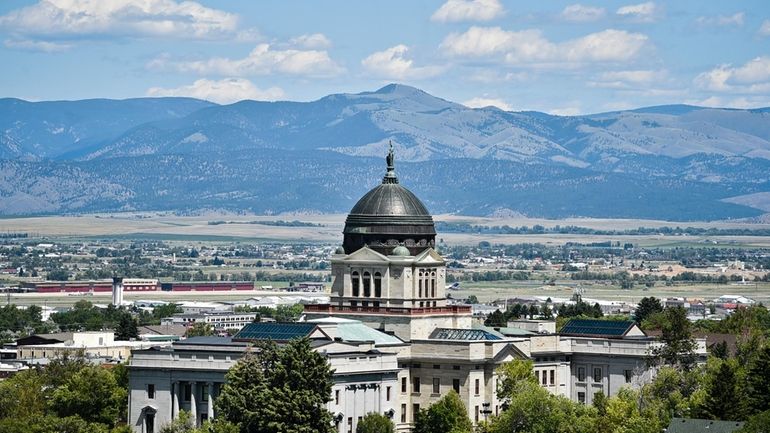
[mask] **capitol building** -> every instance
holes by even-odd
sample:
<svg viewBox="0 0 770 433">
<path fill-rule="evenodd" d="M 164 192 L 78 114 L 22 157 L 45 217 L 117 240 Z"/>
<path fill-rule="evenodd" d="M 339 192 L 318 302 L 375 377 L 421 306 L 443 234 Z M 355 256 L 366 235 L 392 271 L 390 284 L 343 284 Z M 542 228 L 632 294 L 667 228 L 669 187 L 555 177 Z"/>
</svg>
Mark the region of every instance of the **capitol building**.
<svg viewBox="0 0 770 433">
<path fill-rule="evenodd" d="M 645 365 L 649 350 L 659 344 L 630 322 L 582 321 L 557 333 L 522 328 L 517 332 L 501 332 L 474 322 L 469 305 L 448 305 L 446 294 L 446 262 L 436 248 L 434 220 L 421 200 L 399 182 L 391 148 L 386 159 L 386 172 L 381 182 L 354 205 L 345 222 L 342 244 L 331 257 L 332 286 L 329 304 L 307 305 L 301 323 L 252 323 L 232 337 L 194 337 L 176 342 L 170 347 L 134 351 L 129 362 L 129 424 L 136 433 L 156 433 L 183 410 L 191 412 L 196 424 L 217 416 L 213 403 L 219 393 L 227 370 L 259 339 L 272 339 L 280 343 L 296 337 L 309 337 L 315 350 L 325 356 L 334 371 L 334 382 L 328 406 L 339 432 L 354 433 L 359 420 L 371 411 L 389 415 L 400 431 L 411 431 L 415 414 L 453 390 L 460 395 L 474 424 L 504 409 L 505 402 L 497 398 L 497 368 L 514 359 L 532 359 L 539 383 L 552 393 L 590 405 L 595 393 L 613 396 L 624 386 L 637 387 L 650 380 L 654 372 Z M 704 341 L 699 341 L 698 353 L 705 354 Z"/>
</svg>

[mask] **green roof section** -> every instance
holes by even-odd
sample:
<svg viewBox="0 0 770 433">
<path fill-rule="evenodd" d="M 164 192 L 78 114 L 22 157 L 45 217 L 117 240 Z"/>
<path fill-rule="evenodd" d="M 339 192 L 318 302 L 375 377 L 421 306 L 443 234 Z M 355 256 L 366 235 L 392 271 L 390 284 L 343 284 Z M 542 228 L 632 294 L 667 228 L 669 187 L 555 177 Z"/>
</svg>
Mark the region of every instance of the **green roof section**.
<svg viewBox="0 0 770 433">
<path fill-rule="evenodd" d="M 357 320 L 338 318 L 323 318 L 319 319 L 310 320 L 306 323 L 314 323 L 326 330 L 329 335 L 340 339 L 347 342 L 372 342 L 376 345 L 403 344 L 404 342 L 396 336 L 379 331 L 368 326 Z M 331 328 L 336 328 L 336 332 L 331 329 L 326 329 L 327 326 Z"/>
<path fill-rule="evenodd" d="M 559 333 L 561 335 L 612 338 L 622 338 L 635 326 L 635 322 L 630 321 L 595 320 L 585 319 L 572 319 L 563 326 Z"/>
<path fill-rule="evenodd" d="M 483 329 L 464 329 L 442 328 L 437 328 L 430 334 L 429 339 L 436 340 L 446 340 L 469 341 L 486 341 L 503 340 L 499 337 Z"/>
<path fill-rule="evenodd" d="M 258 323 L 250 323 L 245 326 L 233 337 L 233 341 L 248 341 L 271 340 L 279 342 L 283 342 L 298 338 L 310 337 L 316 329 L 318 325 L 311 323 L 292 323 L 260 322 Z"/>
<path fill-rule="evenodd" d="M 702 419 L 678 418 L 672 418 L 668 428 L 666 430 L 667 433 L 731 433 L 741 428 L 744 424 L 743 422 L 731 421 L 722 421 Z"/>
</svg>

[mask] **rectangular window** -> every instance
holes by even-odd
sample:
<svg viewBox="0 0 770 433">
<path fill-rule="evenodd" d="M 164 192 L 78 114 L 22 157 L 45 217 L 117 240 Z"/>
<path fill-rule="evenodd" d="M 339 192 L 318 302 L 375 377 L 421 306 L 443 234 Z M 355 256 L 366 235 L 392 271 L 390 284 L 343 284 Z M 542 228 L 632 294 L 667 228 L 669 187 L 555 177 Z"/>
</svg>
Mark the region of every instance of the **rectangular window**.
<svg viewBox="0 0 770 433">
<path fill-rule="evenodd" d="M 459 370 L 462 368 L 458 365 L 453 365 L 453 370 Z"/>
<path fill-rule="evenodd" d="M 407 379 L 406 377 L 402 377 L 401 382 L 401 391 L 402 393 L 406 393 L 407 391 Z"/>
<path fill-rule="evenodd" d="M 540 371 L 535 370 L 537 371 L 535 371 L 536 379 L 537 383 L 540 383 Z"/>
<path fill-rule="evenodd" d="M 415 393 L 419 393 L 420 391 L 420 378 L 418 377 L 414 377 L 413 380 L 413 392 Z"/>
<path fill-rule="evenodd" d="M 584 404 L 585 404 L 585 392 L 578 392 L 578 402 Z"/>
<path fill-rule="evenodd" d="M 208 392 L 209 392 L 208 388 L 208 384 L 203 384 L 200 389 L 200 400 L 203 401 L 207 401 L 208 397 Z"/>
<path fill-rule="evenodd" d="M 432 389 L 433 394 L 439 394 L 440 392 L 440 378 L 433 378 L 433 391 Z"/>
<path fill-rule="evenodd" d="M 626 384 L 627 383 L 631 383 L 633 378 L 633 371 L 631 370 L 624 370 L 624 375 Z"/>
<path fill-rule="evenodd" d="M 401 422 L 404 423 L 405 423 L 407 418 L 406 409 L 406 404 L 402 404 L 401 407 Z"/>
<path fill-rule="evenodd" d="M 475 379 L 475 395 L 479 395 L 480 393 L 480 381 L 479 379 Z"/>
<path fill-rule="evenodd" d="M 339 390 L 335 390 L 335 404 L 338 405 L 339 405 L 339 400 L 340 392 Z M 388 390 L 389 392 L 389 389 Z"/>
<path fill-rule="evenodd" d="M 433 367 L 433 369 L 440 369 L 440 365 L 436 364 L 434 364 Z"/>
<path fill-rule="evenodd" d="M 192 390 L 191 385 L 190 383 L 186 383 L 184 386 L 184 401 L 190 401 L 192 396 Z"/>
<path fill-rule="evenodd" d="M 479 407 L 477 404 L 475 407 L 475 423 L 477 423 L 478 425 L 479 419 Z"/>
<path fill-rule="evenodd" d="M 420 410 L 420 405 L 418 404 L 413 404 L 413 410 L 412 419 L 413 421 L 417 418 L 416 417 Z"/>
<path fill-rule="evenodd" d="M 542 372 L 542 384 L 543 386 L 547 386 L 547 371 L 545 370 L 543 371 Z"/>
<path fill-rule="evenodd" d="M 386 401 L 390 401 L 391 397 L 391 386 L 387 386 L 386 389 Z"/>
<path fill-rule="evenodd" d="M 555 385 L 555 370 L 550 370 L 550 385 Z"/>
<path fill-rule="evenodd" d="M 597 383 L 602 381 L 602 369 L 599 367 L 595 367 L 593 370 L 593 381 Z"/>
<path fill-rule="evenodd" d="M 577 372 L 577 380 L 580 382 L 584 382 L 585 380 L 585 368 L 583 367 L 578 367 Z"/>
<path fill-rule="evenodd" d="M 155 388 L 154 384 L 148 384 L 147 387 L 147 395 L 148 399 L 154 399 L 155 397 Z"/>
<path fill-rule="evenodd" d="M 453 379 L 453 388 L 455 392 L 460 393 L 460 379 Z"/>
<path fill-rule="evenodd" d="M 348 417 L 347 420 L 347 427 L 348 433 L 353 433 L 353 419 L 352 417 Z"/>
</svg>

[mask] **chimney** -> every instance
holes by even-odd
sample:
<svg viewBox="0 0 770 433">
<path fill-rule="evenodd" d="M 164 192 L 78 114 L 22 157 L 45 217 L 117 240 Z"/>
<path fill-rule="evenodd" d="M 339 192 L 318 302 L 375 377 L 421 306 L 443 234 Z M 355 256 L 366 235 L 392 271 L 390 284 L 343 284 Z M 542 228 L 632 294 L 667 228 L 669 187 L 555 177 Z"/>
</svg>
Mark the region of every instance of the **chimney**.
<svg viewBox="0 0 770 433">
<path fill-rule="evenodd" d="M 112 290 L 112 304 L 116 306 L 120 306 L 123 302 L 123 277 L 113 277 Z"/>
</svg>

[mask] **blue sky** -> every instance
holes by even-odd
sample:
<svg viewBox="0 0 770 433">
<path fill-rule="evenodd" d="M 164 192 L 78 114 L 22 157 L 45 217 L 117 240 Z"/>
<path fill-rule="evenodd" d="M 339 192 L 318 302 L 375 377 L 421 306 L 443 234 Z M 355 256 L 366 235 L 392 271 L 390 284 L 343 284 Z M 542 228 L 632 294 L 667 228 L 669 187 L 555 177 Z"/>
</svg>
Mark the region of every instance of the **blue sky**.
<svg viewBox="0 0 770 433">
<path fill-rule="evenodd" d="M 0 3 L 0 96 L 39 100 L 188 95 L 226 104 L 241 99 L 310 101 L 332 93 L 372 91 L 392 81 L 412 85 L 440 97 L 472 106 L 495 105 L 508 110 L 536 110 L 559 114 L 578 114 L 674 103 L 745 108 L 770 106 L 770 1 L 742 1 L 512 1 L 482 0 L 416 1 L 301 1 L 55 0 L 39 1 L 5 0 Z"/>
</svg>

